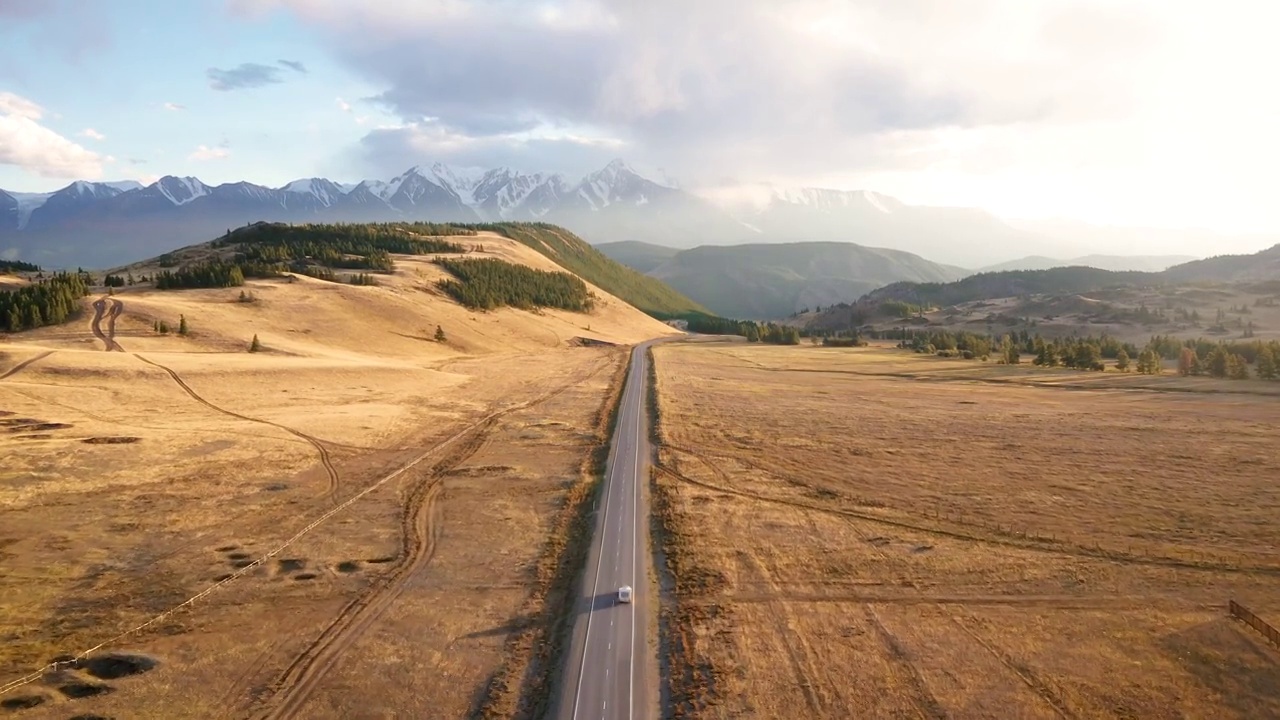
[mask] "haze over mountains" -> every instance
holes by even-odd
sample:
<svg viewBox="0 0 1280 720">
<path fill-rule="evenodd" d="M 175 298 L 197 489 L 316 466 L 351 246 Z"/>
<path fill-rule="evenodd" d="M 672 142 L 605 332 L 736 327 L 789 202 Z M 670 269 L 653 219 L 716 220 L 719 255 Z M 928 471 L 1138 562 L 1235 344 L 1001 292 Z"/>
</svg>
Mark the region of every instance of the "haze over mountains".
<svg viewBox="0 0 1280 720">
<path fill-rule="evenodd" d="M 554 173 L 528 173 L 506 168 L 462 168 L 439 164 L 414 166 L 395 178 L 343 184 L 322 178 L 304 178 L 274 189 L 242 181 L 211 186 L 193 177 L 167 176 L 145 187 L 133 182 L 101 183 L 77 181 L 56 192 L 37 194 L 0 191 L 0 255 L 55 267 L 116 265 L 211 237 L 253 221 L 338 222 L 421 220 L 464 222 L 499 221 L 543 221 L 562 225 L 593 243 L 641 241 L 679 249 L 713 245 L 807 242 L 848 242 L 914 253 L 933 262 L 975 269 L 1032 254 L 1071 258 L 1105 246 L 1091 239 L 1086 226 L 1071 237 L 1020 229 L 980 209 L 913 206 L 874 192 L 756 187 L 753 196 L 716 200 L 645 178 L 618 159 L 578 180 Z M 1145 260 L 1131 269 L 1150 269 Z"/>
<path fill-rule="evenodd" d="M 598 245 L 598 249 L 610 258 L 659 279 L 686 296 L 722 316 L 766 320 L 782 319 L 804 309 L 852 301 L 879 287 L 896 281 L 947 282 L 971 274 L 962 268 L 937 264 L 911 253 L 842 242 L 815 242 L 705 246 L 683 250 L 645 243 L 630 241 Z"/>
</svg>

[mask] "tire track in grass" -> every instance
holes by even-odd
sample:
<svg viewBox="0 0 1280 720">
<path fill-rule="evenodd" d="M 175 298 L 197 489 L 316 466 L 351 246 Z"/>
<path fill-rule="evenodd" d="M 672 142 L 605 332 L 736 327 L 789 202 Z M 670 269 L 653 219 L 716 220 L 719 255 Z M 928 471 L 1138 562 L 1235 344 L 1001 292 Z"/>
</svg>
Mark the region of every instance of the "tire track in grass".
<svg viewBox="0 0 1280 720">
<path fill-rule="evenodd" d="M 607 361 L 586 374 L 539 397 L 493 413 L 462 432 L 462 445 L 437 462 L 412 488 L 401 514 L 402 531 L 400 561 L 369 590 L 347 604 L 314 640 L 298 655 L 274 684 L 270 697 L 251 713 L 253 717 L 268 719 L 298 717 L 322 681 L 341 661 L 346 651 L 375 624 L 401 594 L 408 580 L 430 563 L 441 535 L 443 477 L 481 450 L 490 440 L 489 434 L 502 418 L 515 412 L 529 409 L 552 399 L 589 380 L 609 366 Z"/>
<path fill-rule="evenodd" d="M 177 372 L 161 364 L 134 353 L 134 357 L 167 373 L 180 388 L 199 403 L 219 413 L 242 420 L 271 426 L 289 433 L 305 441 L 314 447 L 318 453 L 322 465 L 326 471 L 328 482 L 324 496 L 333 501 L 339 489 L 339 475 L 332 461 L 327 447 L 324 441 L 287 426 L 267 420 L 248 416 L 225 409 L 210 402 L 194 391 Z"/>
</svg>

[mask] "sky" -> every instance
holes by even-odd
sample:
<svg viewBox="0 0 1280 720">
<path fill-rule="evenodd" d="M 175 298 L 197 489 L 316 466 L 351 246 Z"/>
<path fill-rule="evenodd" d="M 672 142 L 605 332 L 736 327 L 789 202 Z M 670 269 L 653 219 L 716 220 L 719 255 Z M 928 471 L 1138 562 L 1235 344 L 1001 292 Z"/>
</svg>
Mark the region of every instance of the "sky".
<svg viewBox="0 0 1280 720">
<path fill-rule="evenodd" d="M 1238 0 L 651 0 L 211 0 L 179 3 L 123 0 L 0 0 L 0 188 L 45 192 L 77 179 L 154 179 L 162 175 L 194 175 L 211 184 L 244 180 L 277 187 L 299 177 L 324 176 L 341 182 L 395 176 L 414 164 L 434 162 L 580 174 L 619 157 L 687 187 L 724 196 L 757 183 L 875 190 L 911 203 L 981 207 L 1009 218 L 1064 218 L 1104 224 L 1208 229 L 1225 232 L 1280 232 L 1280 132 L 1280 46 L 1269 36 L 1280 21 L 1280 3 Z"/>
</svg>

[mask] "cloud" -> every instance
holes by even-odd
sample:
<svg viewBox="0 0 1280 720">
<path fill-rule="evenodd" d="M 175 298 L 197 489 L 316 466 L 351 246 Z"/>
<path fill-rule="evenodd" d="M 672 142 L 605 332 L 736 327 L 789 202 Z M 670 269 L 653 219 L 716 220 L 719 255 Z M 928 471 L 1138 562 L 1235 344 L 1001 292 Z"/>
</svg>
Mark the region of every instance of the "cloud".
<svg viewBox="0 0 1280 720">
<path fill-rule="evenodd" d="M 186 159 L 193 161 L 204 161 L 220 159 L 228 157 L 230 152 L 225 146 L 211 147 L 204 145 L 199 145 Z"/>
<path fill-rule="evenodd" d="M 572 174 L 580 174 L 596 169 L 629 150 L 626 143 L 617 139 L 580 136 L 569 133 L 517 134 L 477 137 L 457 132 L 439 123 L 429 121 L 376 128 L 362 139 L 359 153 L 372 172 L 382 175 L 402 172 L 409 165 L 431 161 L 440 161 L 456 165 L 485 167 L 508 166 L 534 171 L 556 170 Z"/>
<path fill-rule="evenodd" d="M 27 99 L 5 91 L 0 91 L 0 165 L 12 165 L 41 176 L 59 178 L 99 178 L 102 173 L 103 158 L 40 124 L 44 111 L 39 105 Z"/>
<path fill-rule="evenodd" d="M 106 136 L 92 128 L 86 128 L 79 133 L 80 136 L 98 141 L 106 140 Z"/>
<path fill-rule="evenodd" d="M 186 110 L 186 106 L 184 105 L 171 102 L 165 102 L 163 106 L 165 110 L 177 112 Z"/>
<path fill-rule="evenodd" d="M 1269 118 L 1280 116 L 1280 96 L 1257 90 L 1274 84 L 1270 69 L 1280 66 L 1280 48 L 1267 33 L 1280 22 L 1280 5 L 1232 0 L 1210 6 L 1199 0 L 776 0 L 544 0 L 424 0 L 412 3 L 350 3 L 343 0 L 231 0 L 232 11 L 262 19 L 281 7 L 318 32 L 343 64 L 380 91 L 373 101 L 400 121 L 398 144 L 421 151 L 474 152 L 516 160 L 536 146 L 560 147 L 548 127 L 581 137 L 622 141 L 633 159 L 661 166 L 689 185 L 728 176 L 784 182 L 890 186 L 908 201 L 951 202 L 1089 215 L 1100 222 L 1153 221 L 1162 215 L 1215 226 L 1228 221 L 1280 228 L 1280 207 L 1264 195 L 1280 157 L 1280 137 Z M 370 163 L 395 163 L 385 128 L 361 144 Z"/>
<path fill-rule="evenodd" d="M 282 83 L 281 71 L 278 67 L 254 63 L 244 63 L 236 67 L 226 70 L 215 68 L 209 68 L 206 72 L 211 88 L 218 91 L 227 91 L 261 87 L 272 84 Z"/>
<path fill-rule="evenodd" d="M 352 112 L 352 105 L 340 97 L 335 98 L 336 103 L 340 110 L 348 113 Z"/>
<path fill-rule="evenodd" d="M 279 59 L 276 63 L 300 73 L 304 74 L 308 73 L 308 70 L 304 63 L 297 61 Z"/>
</svg>

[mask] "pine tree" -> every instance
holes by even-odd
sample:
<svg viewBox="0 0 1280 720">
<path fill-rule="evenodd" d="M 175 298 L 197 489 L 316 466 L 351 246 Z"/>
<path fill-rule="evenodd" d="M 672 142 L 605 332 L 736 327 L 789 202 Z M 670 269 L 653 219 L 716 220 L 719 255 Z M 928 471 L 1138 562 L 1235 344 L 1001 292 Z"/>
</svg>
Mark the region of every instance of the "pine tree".
<svg viewBox="0 0 1280 720">
<path fill-rule="evenodd" d="M 1269 346 L 1264 345 L 1259 349 L 1256 360 L 1256 374 L 1260 379 L 1269 380 L 1273 380 L 1277 378 L 1277 361 L 1272 350 Z"/>
<path fill-rule="evenodd" d="M 1142 374 L 1153 375 L 1160 374 L 1161 370 L 1160 356 L 1150 347 L 1146 347 L 1139 355 L 1137 366 L 1137 371 Z"/>
<path fill-rule="evenodd" d="M 249 347 L 249 352 L 259 352 L 261 349 L 261 345 L 258 337 L 255 333 Z"/>
<path fill-rule="evenodd" d="M 1247 363 L 1244 358 L 1236 354 L 1231 354 L 1228 359 L 1228 376 L 1234 380 L 1246 380 L 1250 378 Z"/>
<path fill-rule="evenodd" d="M 180 322 L 178 330 L 178 334 L 185 336 L 188 334 L 188 325 L 184 315 L 180 315 Z"/>
<path fill-rule="evenodd" d="M 447 338 L 445 333 L 440 325 L 437 325 L 434 336 L 435 342 L 445 342 Z"/>
<path fill-rule="evenodd" d="M 1130 361 L 1129 355 L 1125 349 L 1121 348 L 1117 353 L 1115 365 L 1116 369 L 1122 372 L 1128 372 Z"/>
<path fill-rule="evenodd" d="M 1215 378 L 1224 378 L 1228 376 L 1229 366 L 1228 356 L 1225 350 L 1219 346 L 1210 354 L 1207 361 L 1208 373 Z"/>
</svg>

